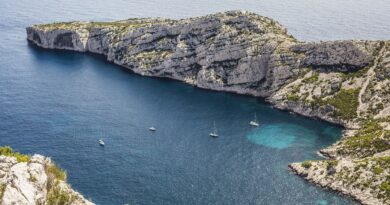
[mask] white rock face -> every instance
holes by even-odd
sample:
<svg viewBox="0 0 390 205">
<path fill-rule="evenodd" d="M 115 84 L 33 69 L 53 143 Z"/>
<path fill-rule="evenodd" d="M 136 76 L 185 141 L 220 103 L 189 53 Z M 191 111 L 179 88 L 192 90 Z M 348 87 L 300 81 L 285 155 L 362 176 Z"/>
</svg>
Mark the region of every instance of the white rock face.
<svg viewBox="0 0 390 205">
<path fill-rule="evenodd" d="M 51 160 L 40 155 L 33 155 L 29 162 L 17 162 L 15 157 L 0 156 L 0 182 L 4 187 L 3 196 L 0 204 L 5 205 L 24 205 L 47 204 L 47 198 L 48 192 L 47 188 L 48 180 L 48 176 L 46 172 L 46 167 L 51 164 Z M 82 205 L 86 204 L 91 205 L 94 204 L 85 199 L 77 192 L 71 189 L 64 181 L 59 182 L 65 191 L 78 197 L 72 204 L 77 205 Z"/>
</svg>

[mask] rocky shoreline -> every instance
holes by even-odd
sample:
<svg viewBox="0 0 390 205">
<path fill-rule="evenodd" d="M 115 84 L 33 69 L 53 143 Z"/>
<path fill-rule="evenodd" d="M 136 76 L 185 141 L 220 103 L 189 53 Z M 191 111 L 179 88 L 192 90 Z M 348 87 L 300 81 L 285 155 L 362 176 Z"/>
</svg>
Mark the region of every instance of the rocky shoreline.
<svg viewBox="0 0 390 205">
<path fill-rule="evenodd" d="M 61 49 L 102 54 L 110 61 L 141 75 L 175 79 L 201 88 L 262 97 L 279 109 L 288 110 L 305 116 L 317 118 L 344 126 L 345 133 L 341 140 L 329 147 L 319 151 L 330 160 L 293 163 L 290 168 L 306 179 L 352 196 L 364 204 L 390 204 L 390 198 L 390 114 L 390 64 L 390 41 L 367 41 L 361 40 L 337 41 L 310 43 L 300 42 L 292 36 L 276 21 L 253 13 L 242 11 L 231 11 L 193 18 L 176 20 L 157 18 L 134 19 L 112 22 L 72 22 L 35 25 L 27 28 L 27 39 L 35 45 L 50 49 Z M 323 174 L 315 174 L 321 169 Z M 310 168 L 304 167 L 310 163 Z"/>
</svg>

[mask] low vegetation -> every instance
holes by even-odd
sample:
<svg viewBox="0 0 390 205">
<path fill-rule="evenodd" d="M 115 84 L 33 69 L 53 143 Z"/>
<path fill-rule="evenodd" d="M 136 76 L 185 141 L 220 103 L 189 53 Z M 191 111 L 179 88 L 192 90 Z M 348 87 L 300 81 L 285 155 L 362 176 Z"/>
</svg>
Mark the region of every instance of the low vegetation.
<svg viewBox="0 0 390 205">
<path fill-rule="evenodd" d="M 303 83 L 314 83 L 318 81 L 319 77 L 319 73 L 313 73 L 311 76 L 302 80 Z"/>
<path fill-rule="evenodd" d="M 342 79 L 344 80 L 348 80 L 356 78 L 362 77 L 366 74 L 369 69 L 369 67 L 365 67 L 365 68 L 359 70 L 355 72 L 344 73 L 340 73 L 342 74 Z"/>
<path fill-rule="evenodd" d="M 4 184 L 0 184 L 0 199 L 2 199 L 5 191 L 6 185 Z"/>
<path fill-rule="evenodd" d="M 331 98 L 327 100 L 326 99 L 326 103 L 331 105 L 336 108 L 334 115 L 342 119 L 350 120 L 356 117 L 357 115 L 357 109 L 359 104 L 358 99 L 359 92 L 359 88 L 355 89 L 342 89 Z"/>
<path fill-rule="evenodd" d="M 312 165 L 310 161 L 305 161 L 301 163 L 301 166 L 307 169 L 311 167 Z"/>
<path fill-rule="evenodd" d="M 329 160 L 325 161 L 326 163 L 326 169 L 328 169 L 333 168 L 337 166 L 338 162 L 337 160 Z"/>
<path fill-rule="evenodd" d="M 371 119 L 366 121 L 365 123 L 355 136 L 349 137 L 342 141 L 342 147 L 338 151 L 339 154 L 344 155 L 351 155 L 357 157 L 365 157 L 370 156 L 376 153 L 384 151 L 390 149 L 390 132 L 383 130 L 378 120 Z"/>
<path fill-rule="evenodd" d="M 11 157 L 15 157 L 16 158 L 18 162 L 28 162 L 30 158 L 30 156 L 28 155 L 22 154 L 18 152 L 13 151 L 13 149 L 9 146 L 3 146 L 5 147 L 0 147 L 0 155 L 9 156 Z"/>
<path fill-rule="evenodd" d="M 75 196 L 67 191 L 66 191 L 62 189 L 57 180 L 57 184 L 56 184 L 49 190 L 47 200 L 47 205 L 69 205 L 77 199 L 76 196 Z"/>
<path fill-rule="evenodd" d="M 59 180 L 66 181 L 67 177 L 67 175 L 65 171 L 57 166 L 58 165 L 52 164 L 47 166 L 47 173 L 51 175 L 56 179 Z"/>
<path fill-rule="evenodd" d="M 71 192 L 69 187 L 69 190 L 64 183 L 66 182 L 67 176 L 66 172 L 62 169 L 53 163 L 51 163 L 46 166 L 46 172 L 48 176 L 47 190 L 48 190 L 47 200 L 47 204 L 50 205 L 69 205 L 76 201 L 78 198 L 78 196 Z"/>
<path fill-rule="evenodd" d="M 390 181 L 388 180 L 386 181 L 382 183 L 381 183 L 380 187 L 379 187 L 381 191 L 380 198 L 390 198 Z"/>
<path fill-rule="evenodd" d="M 292 101 L 298 101 L 300 99 L 299 95 L 291 93 L 287 95 L 287 100 Z"/>
</svg>

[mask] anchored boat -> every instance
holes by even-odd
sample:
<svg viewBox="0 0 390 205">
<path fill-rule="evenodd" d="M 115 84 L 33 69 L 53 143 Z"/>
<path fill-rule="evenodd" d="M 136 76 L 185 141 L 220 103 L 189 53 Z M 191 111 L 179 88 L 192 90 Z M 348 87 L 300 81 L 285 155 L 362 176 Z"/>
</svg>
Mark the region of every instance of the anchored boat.
<svg viewBox="0 0 390 205">
<path fill-rule="evenodd" d="M 217 134 L 217 130 L 216 125 L 214 120 L 214 125 L 213 130 L 209 135 L 209 136 L 213 137 L 217 137 L 220 135 Z"/>
<path fill-rule="evenodd" d="M 255 112 L 254 118 L 255 119 L 249 122 L 251 123 L 249 123 L 251 126 L 258 127 L 259 125 L 256 114 Z"/>
<path fill-rule="evenodd" d="M 149 128 L 149 131 L 156 131 L 156 128 L 153 126 Z"/>
<path fill-rule="evenodd" d="M 100 146 L 105 146 L 105 144 L 102 138 L 101 140 L 100 138 L 99 143 Z"/>
</svg>

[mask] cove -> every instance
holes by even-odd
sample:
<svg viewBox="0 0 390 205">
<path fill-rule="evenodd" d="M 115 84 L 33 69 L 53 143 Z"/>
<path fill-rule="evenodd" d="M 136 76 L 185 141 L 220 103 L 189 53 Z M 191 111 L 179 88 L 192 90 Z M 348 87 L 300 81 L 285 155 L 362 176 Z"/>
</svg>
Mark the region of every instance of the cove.
<svg viewBox="0 0 390 205">
<path fill-rule="evenodd" d="M 341 136 L 341 128 L 324 122 L 306 118 L 274 109 L 260 99 L 221 92 L 203 90 L 175 81 L 138 76 L 107 62 L 101 57 L 87 54 L 61 51 L 50 51 L 28 46 L 29 57 L 24 62 L 13 61 L 1 76 L 8 81 L 1 81 L 1 122 L 1 144 L 9 144 L 17 149 L 27 153 L 40 153 L 51 157 L 69 172 L 69 182 L 84 195 L 99 204 L 283 204 L 287 201 L 291 204 L 354 204 L 351 200 L 313 186 L 289 172 L 287 165 L 292 162 L 318 158 L 316 151 L 335 142 Z M 220 136 L 216 140 L 208 136 L 215 120 Z M 261 125 L 257 128 L 251 128 L 248 123 L 253 117 L 256 112 Z M 107 144 L 103 149 L 96 142 L 102 136 Z M 158 132 L 152 133 L 146 129 L 152 124 L 156 126 Z M 17 75 L 13 72 L 17 67 L 21 69 Z M 20 63 L 28 65 L 25 69 Z"/>
</svg>

